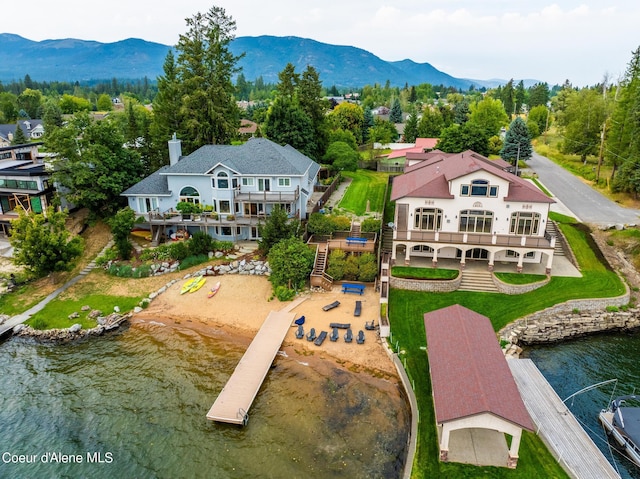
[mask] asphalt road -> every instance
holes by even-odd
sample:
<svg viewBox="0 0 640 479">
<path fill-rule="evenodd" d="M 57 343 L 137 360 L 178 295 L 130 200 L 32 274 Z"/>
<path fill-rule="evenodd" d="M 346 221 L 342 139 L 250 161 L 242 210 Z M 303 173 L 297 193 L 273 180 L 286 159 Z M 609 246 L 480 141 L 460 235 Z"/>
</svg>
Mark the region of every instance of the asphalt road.
<svg viewBox="0 0 640 479">
<path fill-rule="evenodd" d="M 578 220 L 584 223 L 607 226 L 618 224 L 631 225 L 640 224 L 640 210 L 625 208 L 605 197 L 575 176 L 545 157 L 534 152 L 531 159 L 527 163 L 529 168 L 537 173 L 539 181 L 562 203 L 569 209 Z"/>
</svg>

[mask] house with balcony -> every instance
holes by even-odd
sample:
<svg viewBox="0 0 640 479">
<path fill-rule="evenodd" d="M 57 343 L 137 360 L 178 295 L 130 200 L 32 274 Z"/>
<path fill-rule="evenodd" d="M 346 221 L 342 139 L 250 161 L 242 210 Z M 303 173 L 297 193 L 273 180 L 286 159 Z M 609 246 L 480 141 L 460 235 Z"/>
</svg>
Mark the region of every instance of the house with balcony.
<svg viewBox="0 0 640 479">
<path fill-rule="evenodd" d="M 393 179 L 391 198 L 396 204 L 393 238 L 392 262 L 402 260 L 405 264 L 426 263 L 436 267 L 440 259 L 457 259 L 462 270 L 468 260 L 486 261 L 491 272 L 497 261 L 513 263 L 519 273 L 527 263 L 543 263 L 548 275 L 551 271 L 556 240 L 555 230 L 551 230 L 548 218 L 550 205 L 555 202 L 533 184 L 510 172 L 509 164 L 501 160 L 495 161 L 469 150 L 458 154 L 451 154 L 435 151 L 425 154 L 422 159 L 408 155 L 405 173 Z"/>
<path fill-rule="evenodd" d="M 197 231 L 205 231 L 215 239 L 233 241 L 259 239 L 259 226 L 277 205 L 281 207 L 293 218 L 306 219 L 308 203 L 321 166 L 289 145 L 282 146 L 264 138 L 252 138 L 242 145 L 205 145 L 187 156 L 181 155 L 181 142 L 175 136 L 169 143 L 170 163 L 122 193 L 127 198 L 129 207 L 145 219 L 145 225 L 151 232 L 155 244 L 163 237 L 174 237 L 180 231 L 180 237 L 185 237 Z M 196 203 L 202 211 L 196 214 L 182 215 L 175 209 L 180 202 Z"/>
<path fill-rule="evenodd" d="M 8 235 L 11 220 L 18 218 L 17 208 L 22 207 L 25 211 L 39 213 L 44 212 L 51 203 L 55 190 L 51 178 L 51 171 L 47 168 L 45 163 L 38 153 L 38 146 L 42 143 L 31 143 L 27 144 L 0 147 L 0 235 Z"/>
</svg>

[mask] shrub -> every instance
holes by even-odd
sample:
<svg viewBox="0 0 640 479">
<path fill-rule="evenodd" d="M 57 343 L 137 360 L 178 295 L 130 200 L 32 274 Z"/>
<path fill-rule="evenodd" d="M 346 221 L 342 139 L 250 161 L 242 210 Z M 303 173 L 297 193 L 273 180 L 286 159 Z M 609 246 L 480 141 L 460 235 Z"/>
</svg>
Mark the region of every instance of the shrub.
<svg viewBox="0 0 640 479">
<path fill-rule="evenodd" d="M 204 263 L 208 261 L 208 255 L 204 254 L 198 255 L 192 255 L 185 258 L 180 262 L 178 269 L 181 270 L 187 269 L 191 267 Z"/>
<path fill-rule="evenodd" d="M 232 252 L 234 249 L 234 243 L 230 241 L 214 241 L 213 246 L 213 250 L 216 251 L 220 251 L 226 254 L 227 253 Z"/>
<path fill-rule="evenodd" d="M 184 259 L 189 255 L 189 251 L 188 247 L 184 242 L 180 241 L 176 242 L 170 244 L 169 247 L 170 257 L 178 261 L 182 261 Z"/>
<path fill-rule="evenodd" d="M 381 226 L 381 222 L 382 223 L 380 219 L 371 218 L 367 218 L 361 222 L 361 230 L 364 232 L 376 232 L 380 231 Z"/>
<path fill-rule="evenodd" d="M 359 273 L 359 262 L 357 257 L 353 255 L 349 255 L 346 259 L 344 270 L 344 279 L 353 281 L 358 279 Z"/>
<path fill-rule="evenodd" d="M 194 255 L 207 254 L 208 252 L 213 250 L 213 246 L 214 242 L 213 238 L 206 233 L 207 232 L 199 231 L 192 235 L 188 242 L 189 254 Z"/>
<path fill-rule="evenodd" d="M 610 306 L 612 305 L 606 307 L 606 309 L 607 312 L 618 312 L 619 310 L 619 308 L 615 306 Z"/>
<path fill-rule="evenodd" d="M 344 216 L 329 216 L 334 225 L 334 231 L 349 231 L 351 228 L 351 221 L 348 217 Z"/>
<path fill-rule="evenodd" d="M 346 253 L 341 250 L 337 249 L 331 251 L 329 255 L 328 261 L 327 274 L 331 276 L 334 280 L 338 281 L 343 280 L 346 261 Z"/>
<path fill-rule="evenodd" d="M 150 265 L 144 264 L 134 269 L 133 273 L 132 271 L 134 279 L 135 278 L 145 278 L 150 276 L 151 274 L 151 269 Z"/>
<path fill-rule="evenodd" d="M 329 216 L 319 213 L 312 213 L 307 224 L 307 229 L 310 234 L 323 235 L 329 235 L 335 231 L 333 222 L 330 220 Z"/>
<path fill-rule="evenodd" d="M 376 259 L 374 255 L 370 253 L 364 253 L 358 257 L 359 270 L 358 275 L 358 279 L 363 282 L 370 282 L 374 280 L 377 275 L 378 271 L 377 263 Z"/>
<path fill-rule="evenodd" d="M 295 291 L 286 287 L 281 285 L 282 286 L 277 286 L 274 291 L 274 295 L 279 299 L 277 300 L 283 301 L 283 302 L 292 300 L 295 297 L 296 293 Z"/>
<path fill-rule="evenodd" d="M 117 252 L 114 248 L 110 248 L 106 250 L 104 254 L 98 257 L 95 261 L 97 266 L 101 267 L 108 263 L 109 261 L 113 261 L 117 259 Z"/>
</svg>

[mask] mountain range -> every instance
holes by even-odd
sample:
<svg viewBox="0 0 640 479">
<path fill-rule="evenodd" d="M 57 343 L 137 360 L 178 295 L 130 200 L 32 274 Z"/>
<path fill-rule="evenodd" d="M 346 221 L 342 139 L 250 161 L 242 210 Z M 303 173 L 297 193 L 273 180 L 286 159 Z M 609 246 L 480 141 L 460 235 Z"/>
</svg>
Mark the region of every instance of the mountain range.
<svg viewBox="0 0 640 479">
<path fill-rule="evenodd" d="M 235 38 L 229 47 L 234 55 L 246 54 L 238 63 L 247 81 L 253 81 L 261 76 L 265 83 L 278 83 L 278 72 L 283 70 L 287 63 L 292 63 L 300 74 L 310 64 L 318 71 L 320 79 L 325 87 L 358 88 L 365 85 L 384 84 L 389 81 L 392 86 L 417 85 L 423 83 L 448 86 L 466 90 L 472 85 L 477 88 L 485 87 L 490 88 L 507 82 L 503 80 L 476 80 L 457 78 L 438 70 L 428 63 L 417 63 L 409 59 L 391 62 L 383 60 L 368 51 L 351 46 L 338 46 L 293 36 L 251 36 Z M 14 34 L 4 33 L 0 35 L 0 82 L 20 81 L 28 74 L 33 81 L 52 81 L 83 82 L 93 80 L 134 80 L 146 77 L 152 80 L 163 74 L 163 63 L 171 46 L 133 38 L 111 43 L 71 39 L 33 41 Z M 533 84 L 537 80 L 524 80 L 525 86 Z"/>
</svg>

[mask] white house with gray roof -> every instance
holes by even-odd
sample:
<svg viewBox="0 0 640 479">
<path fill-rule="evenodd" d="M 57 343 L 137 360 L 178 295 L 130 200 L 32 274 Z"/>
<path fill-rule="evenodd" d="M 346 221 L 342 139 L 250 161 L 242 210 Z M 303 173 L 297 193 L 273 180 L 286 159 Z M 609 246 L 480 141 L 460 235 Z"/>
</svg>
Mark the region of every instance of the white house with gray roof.
<svg viewBox="0 0 640 479">
<path fill-rule="evenodd" d="M 216 239 L 233 241 L 259 239 L 258 226 L 271 212 L 276 205 L 280 205 L 290 216 L 303 219 L 307 217 L 307 204 L 317 180 L 320 165 L 290 146 L 281 146 L 264 138 L 253 138 L 241 145 L 205 145 L 186 157 L 181 157 L 181 143 L 175 136 L 169 143 L 170 163 L 122 193 L 128 200 L 129 207 L 145 219 L 156 240 L 163 234 L 169 236 L 181 230 L 192 234 L 196 231 L 205 231 Z M 189 220 L 176 213 L 176 205 L 182 201 L 198 204 L 210 213 L 194 215 Z"/>
</svg>

